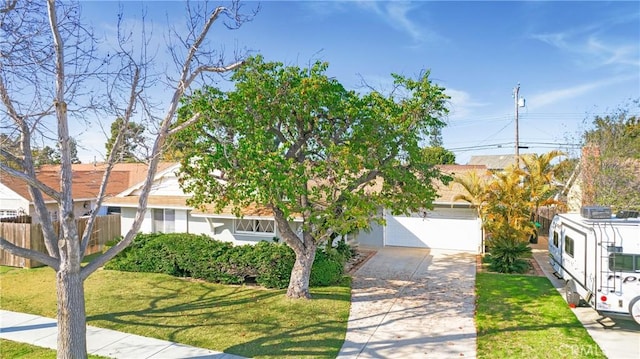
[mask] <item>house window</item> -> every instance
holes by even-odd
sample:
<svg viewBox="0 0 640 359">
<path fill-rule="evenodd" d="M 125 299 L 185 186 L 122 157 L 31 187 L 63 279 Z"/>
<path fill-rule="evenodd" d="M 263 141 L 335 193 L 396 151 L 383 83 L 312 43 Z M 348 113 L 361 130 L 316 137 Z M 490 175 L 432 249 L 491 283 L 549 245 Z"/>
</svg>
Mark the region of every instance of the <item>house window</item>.
<svg viewBox="0 0 640 359">
<path fill-rule="evenodd" d="M 573 257 L 574 255 L 574 240 L 568 236 L 565 236 L 564 250 L 569 256 Z"/>
<path fill-rule="evenodd" d="M 554 247 L 558 248 L 559 244 L 559 234 L 556 232 L 554 232 L 553 235 L 552 243 Z"/>
<path fill-rule="evenodd" d="M 640 255 L 627 254 L 617 253 L 613 253 L 609 255 L 609 269 L 613 271 L 624 271 L 629 272 L 640 271 Z"/>
<path fill-rule="evenodd" d="M 154 232 L 171 233 L 175 232 L 175 210 L 171 209 L 153 209 L 153 216 Z"/>
<path fill-rule="evenodd" d="M 0 210 L 0 218 L 9 218 L 16 217 L 17 215 L 17 211 L 15 210 Z"/>
<path fill-rule="evenodd" d="M 266 234 L 275 234 L 275 220 L 253 219 L 235 219 L 235 229 L 236 233 Z"/>
</svg>

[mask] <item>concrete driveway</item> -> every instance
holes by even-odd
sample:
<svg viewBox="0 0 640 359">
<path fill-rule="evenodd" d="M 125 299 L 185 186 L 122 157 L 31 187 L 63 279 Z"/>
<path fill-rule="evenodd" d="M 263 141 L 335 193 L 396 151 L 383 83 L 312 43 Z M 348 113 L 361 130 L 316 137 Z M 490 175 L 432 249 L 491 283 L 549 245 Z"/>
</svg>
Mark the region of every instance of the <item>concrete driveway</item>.
<svg viewBox="0 0 640 359">
<path fill-rule="evenodd" d="M 475 255 L 467 253 L 410 248 L 377 248 L 377 253 L 354 274 L 352 290 L 352 303 L 345 342 L 337 358 L 476 358 L 476 331 L 474 319 L 475 305 Z"/>
</svg>

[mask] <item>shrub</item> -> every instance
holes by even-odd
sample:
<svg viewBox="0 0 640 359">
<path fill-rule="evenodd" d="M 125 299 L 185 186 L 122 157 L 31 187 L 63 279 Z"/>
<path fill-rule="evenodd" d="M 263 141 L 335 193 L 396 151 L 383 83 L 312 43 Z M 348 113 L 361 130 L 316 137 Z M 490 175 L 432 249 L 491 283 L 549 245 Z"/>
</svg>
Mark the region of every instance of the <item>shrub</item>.
<svg viewBox="0 0 640 359">
<path fill-rule="evenodd" d="M 265 242 L 258 242 L 254 247 L 254 262 L 256 266 L 258 274 L 255 279 L 257 283 L 268 288 L 286 288 L 289 282 L 291 273 L 295 260 L 295 254 L 291 248 L 284 244 Z"/>
<path fill-rule="evenodd" d="M 336 251 L 341 255 L 342 255 L 344 263 L 343 264 L 355 256 L 355 249 L 351 248 L 346 242 L 345 240 L 340 240 L 335 248 Z"/>
<path fill-rule="evenodd" d="M 524 273 L 531 267 L 528 260 L 532 255 L 531 249 L 526 241 L 522 241 L 513 237 L 497 237 L 493 239 L 490 249 L 489 260 L 489 270 L 504 273 Z"/>
<path fill-rule="evenodd" d="M 338 283 L 341 280 L 344 273 L 344 258 L 342 254 L 337 252 L 331 252 L 327 253 L 326 251 L 319 249 L 316 254 L 312 268 L 310 278 L 310 286 L 326 286 Z"/>
<path fill-rule="evenodd" d="M 191 277 L 208 281 L 229 284 L 242 284 L 249 278 L 254 278 L 258 284 L 268 288 L 287 288 L 295 259 L 295 255 L 292 249 L 285 244 L 262 241 L 254 245 L 233 246 L 232 243 L 215 240 L 207 236 L 181 233 L 155 234 L 138 234 L 130 246 L 105 265 L 105 269 L 110 269 L 126 271 L 162 273 L 174 276 Z M 310 285 L 317 286 L 335 284 L 341 280 L 345 263 L 352 250 L 345 243 L 342 247 L 318 250 L 311 273 Z"/>
</svg>

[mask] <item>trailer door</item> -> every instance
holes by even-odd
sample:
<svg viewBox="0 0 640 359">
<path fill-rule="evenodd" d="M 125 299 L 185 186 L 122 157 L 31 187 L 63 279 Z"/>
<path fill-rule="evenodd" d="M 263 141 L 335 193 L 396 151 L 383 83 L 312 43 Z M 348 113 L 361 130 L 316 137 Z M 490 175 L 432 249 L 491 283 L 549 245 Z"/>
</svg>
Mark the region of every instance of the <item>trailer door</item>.
<svg viewBox="0 0 640 359">
<path fill-rule="evenodd" d="M 562 258 L 563 266 L 573 279 L 584 288 L 586 288 L 586 264 L 587 260 L 586 255 L 586 234 L 576 230 L 568 226 L 563 234 L 563 253 Z"/>
<path fill-rule="evenodd" d="M 554 269 L 559 275 L 563 275 L 563 271 L 561 266 L 562 260 L 562 243 L 560 240 L 561 236 L 560 231 L 560 227 L 553 223 L 551 229 L 548 244 L 548 248 L 551 259 L 551 263 Z"/>
</svg>

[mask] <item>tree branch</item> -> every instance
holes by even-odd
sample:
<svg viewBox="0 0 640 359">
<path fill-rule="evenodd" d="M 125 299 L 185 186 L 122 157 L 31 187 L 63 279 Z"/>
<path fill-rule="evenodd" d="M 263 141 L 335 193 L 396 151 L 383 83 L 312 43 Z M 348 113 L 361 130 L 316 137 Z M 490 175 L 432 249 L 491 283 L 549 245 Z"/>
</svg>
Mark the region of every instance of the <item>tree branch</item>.
<svg viewBox="0 0 640 359">
<path fill-rule="evenodd" d="M 225 11 L 225 7 L 217 7 L 205 24 L 201 32 L 191 47 L 183 65 L 180 77 L 165 115 L 160 124 L 157 135 L 152 150 L 147 175 L 143 184 L 139 198 L 138 209 L 131 227 L 124 237 L 124 239 L 81 269 L 81 278 L 84 280 L 92 273 L 123 250 L 132 242 L 140 227 L 147 209 L 148 198 L 167 137 L 172 132 L 171 127 L 181 98 L 194 79 L 196 78 L 199 71 L 222 69 L 232 69 L 240 66 L 243 62 L 239 62 L 226 67 L 217 67 L 201 66 L 194 73 L 190 75 L 191 64 L 195 57 L 199 47 L 204 40 L 210 28 L 221 12 Z"/>
<path fill-rule="evenodd" d="M 37 189 L 43 192 L 52 198 L 56 201 L 60 201 L 61 198 L 60 193 L 42 183 L 36 178 L 29 175 L 23 172 L 14 169 L 4 164 L 0 163 L 0 169 L 4 172 L 13 177 L 20 179 L 28 185 Z"/>
<path fill-rule="evenodd" d="M 185 82 L 185 89 L 189 87 L 192 82 L 201 74 L 205 72 L 223 73 L 234 70 L 241 66 L 245 61 L 239 61 L 230 65 L 221 67 L 217 66 L 208 66 L 204 65 L 200 66 L 194 70 Z"/>
<path fill-rule="evenodd" d="M 17 165 L 21 168 L 24 168 L 24 161 L 20 158 L 14 155 L 10 152 L 5 150 L 4 148 L 0 147 L 0 155 L 9 161 Z"/>
<path fill-rule="evenodd" d="M 173 135 L 178 132 L 181 131 L 195 122 L 201 117 L 201 114 L 198 112 L 186 121 L 169 130 L 167 134 L 170 136 Z"/>
<path fill-rule="evenodd" d="M 18 0 L 12 0 L 14 1 L 8 0 L 5 7 L 1 8 L 0 9 L 0 13 L 7 13 L 15 9 L 16 3 L 17 5 Z"/>
<path fill-rule="evenodd" d="M 110 175 L 115 163 L 116 155 L 124 140 L 125 131 L 120 131 L 110 152 L 107 162 L 107 167 L 104 172 L 98 195 L 97 197 L 96 208 L 100 208 L 104 199 Z M 137 91 L 140 78 L 140 69 L 136 66 L 133 79 L 131 86 L 128 104 L 123 121 L 123 125 L 126 129 L 128 126 L 130 118 L 134 111 L 136 99 L 139 95 L 139 92 Z M 91 214 L 86 227 L 82 236 L 80 251 L 80 257 L 83 258 L 91 236 L 97 212 L 93 211 Z"/>
<path fill-rule="evenodd" d="M 32 259 L 47 265 L 57 271 L 59 268 L 59 259 L 52 257 L 41 252 L 30 249 L 24 248 L 16 245 L 8 241 L 4 238 L 0 237 L 0 249 L 4 250 L 14 255 L 25 258 Z"/>
</svg>

